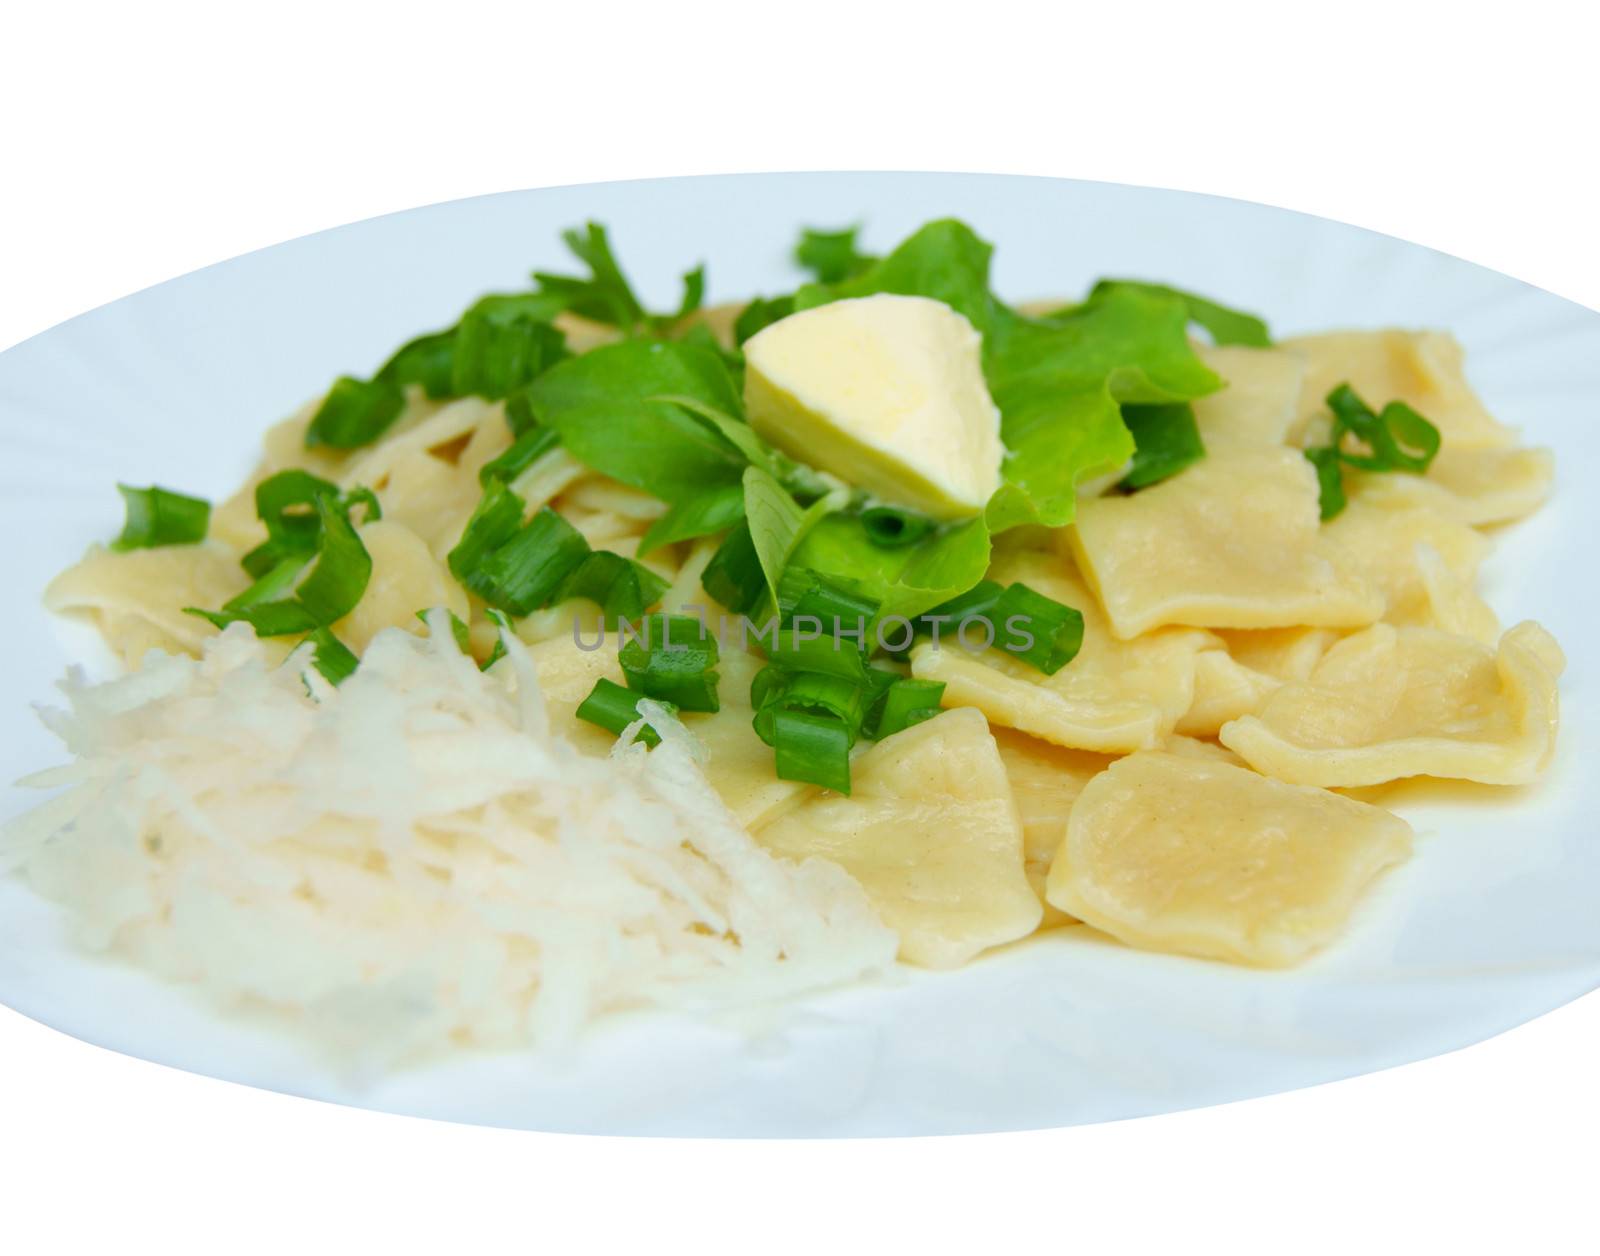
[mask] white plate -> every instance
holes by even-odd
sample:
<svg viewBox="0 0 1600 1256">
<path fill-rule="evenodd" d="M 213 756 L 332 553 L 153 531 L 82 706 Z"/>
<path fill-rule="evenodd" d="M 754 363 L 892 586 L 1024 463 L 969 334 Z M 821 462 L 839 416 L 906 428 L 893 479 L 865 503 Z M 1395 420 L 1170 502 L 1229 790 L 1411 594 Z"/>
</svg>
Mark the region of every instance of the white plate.
<svg viewBox="0 0 1600 1256">
<path fill-rule="evenodd" d="M 928 217 L 957 214 L 997 244 L 996 288 L 1008 298 L 1077 293 L 1100 274 L 1164 279 L 1265 314 L 1278 333 L 1391 324 L 1450 328 L 1468 346 L 1470 375 L 1496 414 L 1557 451 L 1561 490 L 1542 515 L 1501 535 L 1483 578 L 1504 620 L 1538 618 L 1568 649 L 1561 751 L 1547 781 L 1531 791 L 1410 787 L 1403 811 L 1420 832 L 1416 858 L 1381 882 L 1340 944 L 1292 973 L 1264 973 L 1132 951 L 1074 929 L 1018 946 L 948 975 L 906 972 L 901 983 L 811 1000 L 781 1036 L 756 1044 L 710 1026 L 645 1016 L 595 1032 L 566 1060 L 479 1054 L 357 1085 L 332 1074 L 272 1027 L 222 1018 L 178 990 L 69 948 L 59 916 L 13 881 L 0 882 L 0 998 L 22 1012 L 95 1043 L 217 1077 L 390 1111 L 545 1130 L 773 1136 L 943 1133 L 1028 1128 L 1128 1117 L 1259 1095 L 1392 1066 L 1483 1040 L 1600 985 L 1600 775 L 1584 763 L 1594 753 L 1593 544 L 1600 531 L 1600 316 L 1522 283 L 1414 245 L 1286 211 L 1180 193 L 1060 181 L 947 175 L 826 174 L 668 180 L 515 193 L 418 209 L 293 241 L 171 281 L 70 321 L 0 356 L 0 531 L 8 605 L 0 667 L 0 776 L 9 780 L 59 758 L 27 708 L 90 640 L 36 608 L 47 578 L 121 523 L 113 481 L 160 482 L 221 497 L 242 479 L 263 429 L 343 372 L 367 372 L 407 336 L 446 324 L 479 292 L 524 284 L 528 269 L 564 267 L 557 231 L 591 217 L 609 223 L 625 263 L 660 302 L 692 261 L 708 259 L 714 300 L 793 287 L 786 251 L 799 226 L 865 221 L 870 245 L 885 246 Z M 8 789 L 0 814 L 14 814 L 29 800 Z"/>
</svg>

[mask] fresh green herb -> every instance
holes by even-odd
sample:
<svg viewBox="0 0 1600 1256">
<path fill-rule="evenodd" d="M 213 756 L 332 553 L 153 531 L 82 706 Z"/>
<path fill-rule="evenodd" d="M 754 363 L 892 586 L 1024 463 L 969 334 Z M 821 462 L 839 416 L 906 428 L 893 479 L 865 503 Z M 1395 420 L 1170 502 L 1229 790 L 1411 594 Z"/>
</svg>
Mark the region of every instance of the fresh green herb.
<svg viewBox="0 0 1600 1256">
<path fill-rule="evenodd" d="M 835 716 L 782 708 L 775 711 L 773 740 L 776 775 L 781 779 L 813 783 L 849 796 L 851 790 L 849 761 L 850 735 L 845 723 Z"/>
<path fill-rule="evenodd" d="M 486 488 L 495 480 L 509 485 L 538 460 L 561 443 L 558 434 L 547 428 L 533 427 L 516 438 L 511 446 L 481 468 L 479 474 L 480 484 Z"/>
<path fill-rule="evenodd" d="M 804 229 L 794 252 L 795 261 L 804 269 L 811 271 L 816 281 L 825 284 L 837 283 L 857 276 L 872 266 L 877 259 L 859 252 L 856 242 L 860 227 L 853 226 L 835 231 L 824 231 L 808 228 Z"/>
<path fill-rule="evenodd" d="M 795 301 L 793 295 L 773 299 L 755 298 L 741 310 L 735 321 L 734 328 L 735 342 L 741 346 L 755 334 L 795 312 Z"/>
<path fill-rule="evenodd" d="M 637 562 L 608 551 L 593 551 L 563 582 L 552 599 L 558 603 L 573 598 L 584 598 L 599 605 L 606 626 L 616 626 L 618 620 L 637 621 L 649 607 L 659 601 L 669 587 L 669 582 Z"/>
<path fill-rule="evenodd" d="M 872 715 L 867 735 L 874 739 L 883 739 L 940 713 L 945 683 L 913 678 L 896 678 L 884 691 Z"/>
<path fill-rule="evenodd" d="M 1338 449 L 1331 445 L 1307 449 L 1303 452 L 1315 469 L 1319 490 L 1319 511 L 1321 520 L 1325 522 L 1342 513 L 1348 502 L 1343 486 L 1342 463 Z"/>
<path fill-rule="evenodd" d="M 560 513 L 545 505 L 531 519 L 481 558 L 466 585 L 491 605 L 521 618 L 553 601 L 567 580 L 587 561 L 591 553 L 586 539 Z"/>
<path fill-rule="evenodd" d="M 578 718 L 619 735 L 631 724 L 640 719 L 638 703 L 645 695 L 634 692 L 603 677 L 598 680 L 590 693 L 576 709 L 575 713 Z M 660 743 L 659 734 L 646 722 L 639 728 L 636 740 L 652 748 Z M 670 708 L 676 710 L 670 703 L 663 703 Z"/>
<path fill-rule="evenodd" d="M 295 635 L 331 625 L 354 609 L 364 593 L 371 576 L 372 561 L 350 519 L 349 508 L 326 494 L 315 499 L 320 523 L 316 554 L 308 561 L 302 554 L 286 557 L 251 586 L 216 612 L 195 608 L 185 608 L 221 627 L 240 621 L 250 623 L 259 637 Z"/>
<path fill-rule="evenodd" d="M 754 729 L 769 746 L 775 744 L 775 720 L 779 711 L 796 711 L 826 715 L 838 719 L 846 730 L 851 745 L 859 735 L 877 690 L 859 680 L 822 673 L 797 671 L 778 665 L 770 665 L 758 672 L 752 683 L 751 698 L 755 712 Z"/>
<path fill-rule="evenodd" d="M 125 503 L 125 522 L 122 532 L 109 546 L 113 551 L 124 552 L 136 549 L 200 543 L 207 537 L 211 507 L 207 501 L 155 486 L 140 489 L 118 483 L 117 488 Z"/>
<path fill-rule="evenodd" d="M 764 648 L 773 663 L 792 671 L 834 676 L 860 685 L 867 681 L 867 650 L 865 644 L 866 632 L 854 624 L 842 620 L 836 627 L 819 619 L 811 626 L 798 620 L 780 628 L 774 635 L 773 644 Z"/>
<path fill-rule="evenodd" d="M 1081 648 L 1084 626 L 1082 613 L 1042 594 L 1019 581 L 1007 587 L 997 600 L 992 611 L 994 627 L 1002 649 L 1051 676 L 1074 658 Z"/>
<path fill-rule="evenodd" d="M 1375 413 L 1345 382 L 1328 393 L 1326 402 L 1335 419 L 1334 444 L 1346 464 L 1368 471 L 1400 471 L 1415 474 L 1425 474 L 1441 446 L 1441 433 L 1432 423 L 1403 401 L 1393 400 L 1386 404 L 1381 413 Z M 1342 438 L 1348 434 L 1366 446 L 1368 453 L 1350 452 Z"/>
<path fill-rule="evenodd" d="M 305 640 L 312 645 L 312 664 L 323 677 L 337 687 L 358 669 L 359 662 L 358 657 L 327 628 L 323 627 L 311 632 Z"/>
<path fill-rule="evenodd" d="M 1436 426 L 1403 401 L 1392 400 L 1377 414 L 1344 382 L 1327 394 L 1326 403 L 1335 418 L 1329 444 L 1303 451 L 1315 469 L 1318 478 L 1320 516 L 1324 522 L 1341 514 L 1347 502 L 1342 479 L 1342 463 L 1370 472 L 1400 472 L 1420 475 L 1426 473 L 1441 445 L 1441 435 Z M 1346 446 L 1346 437 L 1352 437 L 1359 443 L 1355 451 Z"/>
<path fill-rule="evenodd" d="M 1122 481 L 1122 487 L 1131 490 L 1146 487 L 1173 476 L 1204 457 L 1205 451 L 1191 404 L 1179 402 L 1160 405 L 1130 405 L 1123 407 L 1122 418 L 1134 440 L 1135 450 L 1129 472 Z"/>
<path fill-rule="evenodd" d="M 778 611 L 785 622 L 808 616 L 828 626 L 847 626 L 854 629 L 875 619 L 880 604 L 855 582 L 844 578 L 823 575 L 791 564 L 784 572 L 778 583 Z"/>
<path fill-rule="evenodd" d="M 446 330 L 421 336 L 402 346 L 377 372 L 376 379 L 402 386 L 413 384 L 421 386 L 426 396 L 436 401 L 454 397 L 454 359 L 457 329 L 453 327 Z"/>
<path fill-rule="evenodd" d="M 452 390 L 457 396 L 477 395 L 492 400 L 503 399 L 532 382 L 566 356 L 564 334 L 549 321 L 559 309 L 539 294 L 499 294 L 481 297 L 463 316 L 456 331 L 452 364 Z"/>
<path fill-rule="evenodd" d="M 572 455 L 592 468 L 671 503 L 700 496 L 718 487 L 739 482 L 747 457 L 727 436 L 684 407 L 684 398 L 727 416 L 741 413 L 741 401 L 725 365 L 714 352 L 677 342 L 637 340 L 599 348 L 566 361 L 539 377 L 528 390 L 529 406 L 539 422 L 557 432 Z"/>
<path fill-rule="evenodd" d="M 482 572 L 483 565 L 490 555 L 512 538 L 521 527 L 526 502 L 497 478 L 489 485 L 464 530 L 461 539 L 448 555 L 447 564 L 451 572 L 464 588 L 488 600 L 494 589 Z"/>
<path fill-rule="evenodd" d="M 670 505 L 665 513 L 652 523 L 639 544 L 638 553 L 647 554 L 667 544 L 722 532 L 742 522 L 745 516 L 743 482 L 719 485 L 697 496 L 687 497 Z"/>
<path fill-rule="evenodd" d="M 880 616 L 913 618 L 972 587 L 981 579 L 989 564 L 991 548 L 989 530 L 982 517 L 936 529 L 914 545 L 885 549 L 870 536 L 859 515 L 832 513 L 820 518 L 806 532 L 790 561 L 833 578 L 852 579 L 864 593 L 880 602 Z"/>
<path fill-rule="evenodd" d="M 1096 296 L 1114 290 L 1128 290 L 1154 296 L 1177 299 L 1184 304 L 1190 321 L 1204 328 L 1217 345 L 1241 345 L 1253 347 L 1270 347 L 1272 343 L 1267 326 L 1260 318 L 1222 305 L 1199 295 L 1164 285 L 1136 281 L 1105 279 L 1096 284 L 1091 295 Z"/>
<path fill-rule="evenodd" d="M 695 617 L 657 613 L 644 617 L 641 633 L 629 637 L 619 652 L 619 660 L 630 687 L 650 697 L 674 703 L 681 710 L 712 712 L 719 710 L 717 663 L 720 655 L 716 640 Z"/>
<path fill-rule="evenodd" d="M 307 448 L 326 447 L 337 449 L 353 449 L 373 443 L 387 431 L 402 412 L 405 402 L 404 391 L 398 383 L 382 378 L 365 380 L 342 375 L 332 386 L 308 425 L 304 439 Z"/>
<path fill-rule="evenodd" d="M 257 514 L 269 533 L 267 540 L 244 556 L 240 563 L 249 575 L 258 580 L 287 560 L 296 559 L 307 561 L 315 554 L 321 541 L 322 522 L 317 503 L 324 498 L 334 501 L 340 510 L 347 514 L 357 505 L 364 507 L 366 523 L 382 518 L 378 498 L 368 488 L 358 487 L 344 493 L 332 482 L 300 469 L 291 469 L 274 474 L 257 485 L 255 496 Z"/>
<path fill-rule="evenodd" d="M 660 332 L 700 308 L 704 292 L 704 266 L 697 266 L 683 276 L 683 293 L 677 311 L 670 315 L 650 315 L 636 296 L 613 253 L 604 226 L 590 221 L 583 230 L 573 229 L 563 232 L 563 242 L 589 270 L 588 278 L 537 272 L 533 276 L 541 295 L 586 318 L 618 327 L 631 334 Z"/>
<path fill-rule="evenodd" d="M 701 577 L 702 586 L 713 599 L 737 614 L 747 614 L 756 608 L 767 593 L 766 577 L 747 522 L 741 522 L 732 528 L 707 565 Z"/>
<path fill-rule="evenodd" d="M 987 331 L 997 306 L 989 292 L 988 277 L 992 248 L 960 221 L 948 219 L 927 223 L 886 256 L 841 282 L 804 285 L 794 296 L 794 309 L 803 310 L 841 299 L 887 293 L 930 297 L 944 302 L 966 316 L 980 331 Z"/>
</svg>

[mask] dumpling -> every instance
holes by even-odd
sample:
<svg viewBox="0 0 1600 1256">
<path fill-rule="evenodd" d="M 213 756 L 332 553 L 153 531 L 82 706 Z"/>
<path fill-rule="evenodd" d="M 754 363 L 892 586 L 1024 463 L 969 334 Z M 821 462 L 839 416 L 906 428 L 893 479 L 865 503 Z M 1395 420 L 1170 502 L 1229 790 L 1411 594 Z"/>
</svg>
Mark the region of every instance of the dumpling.
<svg viewBox="0 0 1600 1256">
<path fill-rule="evenodd" d="M 1341 634 L 1332 629 L 1308 627 L 1255 630 L 1220 630 L 1217 635 L 1224 641 L 1231 657 L 1245 667 L 1281 680 L 1303 680 L 1308 678 L 1321 658 Z"/>
<path fill-rule="evenodd" d="M 1315 470 L 1299 451 L 1287 448 L 1224 446 L 1173 478 L 1133 494 L 1081 501 L 1069 536 L 1081 570 L 1100 597 L 1115 634 L 1127 639 L 1168 623 L 1231 628 L 1311 626 L 1358 627 L 1376 621 L 1385 609 L 1382 591 L 1338 563 L 1322 537 Z"/>
<path fill-rule="evenodd" d="M 233 550 L 214 541 L 194 545 L 172 546 L 118 552 L 94 545 L 80 562 L 55 577 L 45 591 L 44 604 L 53 612 L 86 611 L 92 613 L 108 641 L 130 666 L 137 665 L 149 648 L 198 654 L 205 640 L 217 631 L 206 619 L 184 613 L 184 607 L 216 608 L 242 591 L 251 583 Z"/>
<path fill-rule="evenodd" d="M 1195 659 L 1194 697 L 1188 710 L 1177 722 L 1176 731 L 1180 734 L 1193 737 L 1213 737 L 1225 723 L 1257 711 L 1282 682 L 1276 678 L 1245 666 L 1232 658 L 1224 648 L 1202 651 Z"/>
<path fill-rule="evenodd" d="M 1533 513 L 1546 503 L 1553 489 L 1554 461 L 1550 450 L 1541 448 L 1460 446 L 1444 442 L 1423 478 L 1389 473 L 1350 472 L 1347 476 L 1347 490 L 1375 498 L 1410 493 L 1417 496 L 1414 486 L 1420 484 L 1436 490 L 1436 495 L 1426 503 L 1464 523 L 1482 527 L 1512 521 Z"/>
<path fill-rule="evenodd" d="M 1409 856 L 1411 831 L 1403 820 L 1377 807 L 1317 789 L 1285 784 L 1220 761 L 1143 751 L 1119 761 L 1088 784 L 1074 806 L 1066 836 L 1049 875 L 1048 898 L 1061 909 L 1133 946 L 1262 966 L 1285 966 L 1298 962 L 1333 939 L 1374 877 Z"/>
<path fill-rule="evenodd" d="M 1430 546 L 1420 543 L 1416 548 L 1417 569 L 1423 585 L 1427 604 L 1427 624 L 1450 634 L 1473 638 L 1491 647 L 1499 641 L 1501 629 L 1496 615 L 1477 593 L 1471 580 L 1463 577 Z"/>
<path fill-rule="evenodd" d="M 981 712 L 966 708 L 944 712 L 881 741 L 854 761 L 852 796 L 824 794 L 805 802 L 756 833 L 757 842 L 775 854 L 799 861 L 815 855 L 841 865 L 863 886 L 883 922 L 899 934 L 901 959 L 937 969 L 959 965 L 982 951 L 1028 935 L 1039 925 L 1043 912 L 1025 873 L 1022 824 L 1000 754 Z"/>
<path fill-rule="evenodd" d="M 992 730 L 1023 825 L 1025 869 L 1029 880 L 1045 909 L 1041 929 L 1071 922 L 1070 918 L 1045 902 L 1046 880 L 1051 863 L 1065 833 L 1072 805 L 1088 781 L 1115 761 L 1109 756 L 1067 749 L 1003 728 Z"/>
<path fill-rule="evenodd" d="M 1469 525 L 1407 498 L 1367 494 L 1359 491 L 1352 494 L 1345 510 L 1323 526 L 1324 545 L 1343 569 L 1359 575 L 1380 590 L 1387 601 L 1383 619 L 1395 623 L 1431 625 L 1432 617 L 1425 582 L 1416 556 L 1419 544 L 1432 549 L 1458 579 L 1470 583 L 1488 552 L 1489 542 Z"/>
<path fill-rule="evenodd" d="M 1491 416 L 1465 379 L 1462 346 L 1449 334 L 1392 329 L 1375 331 L 1333 332 L 1280 341 L 1280 348 L 1300 356 L 1306 367 L 1296 423 L 1289 437 L 1298 444 L 1308 426 L 1325 411 L 1325 396 L 1341 383 L 1347 383 L 1375 410 L 1392 400 L 1406 401 L 1440 430 L 1444 448 L 1501 446 L 1513 443 L 1514 433 Z"/>
<path fill-rule="evenodd" d="M 1495 649 L 1472 639 L 1429 628 L 1377 625 L 1332 647 L 1307 682 L 1285 684 L 1258 713 L 1224 725 L 1219 738 L 1259 770 L 1284 781 L 1328 787 L 1366 786 L 1415 775 L 1468 779 L 1490 784 L 1523 784 L 1537 778 L 1553 752 L 1558 719 L 1557 679 L 1564 664 L 1559 647 L 1542 627 L 1528 621 L 1506 632 Z"/>
<path fill-rule="evenodd" d="M 955 642 L 921 643 L 910 658 L 913 676 L 945 682 L 944 705 L 976 707 L 998 726 L 1013 728 L 1061 746 L 1105 753 L 1125 753 L 1159 744 L 1192 703 L 1196 654 L 1215 645 L 1215 637 L 1190 629 L 1165 629 L 1125 641 L 1113 636 L 1096 599 L 1062 556 L 1019 550 L 995 565 L 990 575 L 1003 583 L 1020 580 L 1047 596 L 1082 611 L 1085 632 L 1079 655 L 1050 677 L 996 648 L 972 655 Z"/>
<path fill-rule="evenodd" d="M 737 648 L 721 650 L 718 667 L 720 711 L 713 713 L 683 712 L 679 718 L 707 751 L 703 767 L 709 782 L 743 826 L 755 830 L 819 791 L 806 783 L 778 779 L 775 773 L 773 749 L 760 739 L 753 727 L 754 712 L 750 702 L 751 683 L 764 661 Z"/>
<path fill-rule="evenodd" d="M 348 615 L 333 625 L 334 635 L 358 654 L 364 651 L 371 638 L 384 628 L 395 627 L 418 633 L 426 631 L 416 613 L 442 606 L 464 620 L 469 612 L 468 596 L 419 536 L 403 525 L 386 518 L 362 526 L 358 531 L 372 561 L 371 577 L 362 598 Z"/>
<path fill-rule="evenodd" d="M 1208 449 L 1228 443 L 1262 445 L 1283 445 L 1295 420 L 1305 369 L 1304 361 L 1298 355 L 1278 349 L 1264 349 L 1241 346 L 1201 346 L 1196 352 L 1206 364 L 1226 381 L 1223 389 L 1191 403 L 1202 439 Z"/>
</svg>

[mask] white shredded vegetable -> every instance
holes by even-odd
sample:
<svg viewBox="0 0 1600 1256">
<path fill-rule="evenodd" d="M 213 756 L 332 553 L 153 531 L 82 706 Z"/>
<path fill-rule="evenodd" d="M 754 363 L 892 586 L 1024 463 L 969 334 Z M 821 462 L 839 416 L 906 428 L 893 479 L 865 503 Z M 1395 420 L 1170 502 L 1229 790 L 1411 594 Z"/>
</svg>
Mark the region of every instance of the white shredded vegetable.
<svg viewBox="0 0 1600 1256">
<path fill-rule="evenodd" d="M 280 1009 L 332 1047 L 393 1058 L 454 1044 L 510 1045 L 567 1040 L 594 1017 L 627 1007 L 740 1008 L 847 981 L 890 965 L 897 940 L 876 918 L 860 886 L 836 865 L 815 859 L 796 865 L 764 852 L 721 804 L 696 765 L 692 737 L 659 707 L 645 707 L 662 743 L 652 751 L 623 737 L 610 759 L 588 757 L 549 730 L 530 659 L 508 633 L 509 656 L 486 676 L 458 650 L 447 627 L 424 638 L 388 628 L 371 641 L 358 672 L 336 691 L 311 670 L 305 653 L 278 667 L 246 627 L 236 625 L 209 644 L 202 658 L 151 654 L 137 673 L 96 685 L 74 672 L 62 685 L 70 707 L 42 715 L 76 758 L 24 783 L 64 790 L 4 829 L 0 858 L 67 909 L 82 939 L 230 1001 Z"/>
</svg>

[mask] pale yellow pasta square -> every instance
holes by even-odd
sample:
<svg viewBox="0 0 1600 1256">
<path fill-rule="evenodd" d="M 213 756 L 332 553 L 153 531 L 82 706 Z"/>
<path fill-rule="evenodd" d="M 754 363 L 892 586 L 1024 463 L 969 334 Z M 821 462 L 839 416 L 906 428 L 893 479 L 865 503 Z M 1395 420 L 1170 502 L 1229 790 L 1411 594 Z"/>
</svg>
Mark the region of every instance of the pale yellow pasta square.
<svg viewBox="0 0 1600 1256">
<path fill-rule="evenodd" d="M 1009 729 L 999 728 L 992 730 L 1023 825 L 1025 867 L 1029 881 L 1044 906 L 1043 929 L 1071 922 L 1069 917 L 1044 901 L 1048 869 L 1064 836 L 1072 804 L 1089 780 L 1115 761 L 1109 756 L 1063 748 Z"/>
<path fill-rule="evenodd" d="M 1558 646 L 1540 626 L 1527 621 L 1504 634 L 1496 650 L 1473 639 L 1426 628 L 1377 625 L 1330 648 L 1308 681 L 1284 684 L 1257 714 L 1224 725 L 1220 740 L 1259 770 L 1282 780 L 1328 787 L 1356 787 L 1421 775 L 1467 779 L 1490 784 L 1525 784 L 1540 775 L 1553 750 L 1558 720 L 1557 678 L 1564 663 Z"/>
<path fill-rule="evenodd" d="M 1404 821 L 1374 806 L 1317 789 L 1285 784 L 1218 760 L 1143 751 L 1120 761 L 1088 783 L 1078 798 L 1048 881 L 1049 900 L 1063 910 L 1133 946 L 1263 966 L 1284 966 L 1298 962 L 1334 938 L 1371 880 L 1410 853 L 1410 828 Z"/>
<path fill-rule="evenodd" d="M 1373 622 L 1384 612 L 1384 595 L 1368 581 L 1342 567 L 1322 536 L 1315 470 L 1299 451 L 1287 448 L 1223 447 L 1174 477 L 1133 494 L 1082 501 L 1069 536 L 1081 570 L 1097 592 L 1115 634 L 1126 639 L 1170 623 L 1225 628 L 1312 626 L 1357 627 Z"/>
<path fill-rule="evenodd" d="M 956 641 L 924 642 L 913 651 L 911 665 L 915 677 L 945 682 L 944 705 L 977 707 L 996 725 L 1013 728 L 1065 747 L 1105 753 L 1123 753 L 1160 744 L 1192 703 L 1195 655 L 1216 643 L 1209 634 L 1190 629 L 1164 629 L 1125 641 L 1112 634 L 1097 601 L 1064 556 L 1019 550 L 996 564 L 990 575 L 1002 583 L 1021 581 L 1050 598 L 1081 611 L 1084 621 L 1083 643 L 1077 656 L 1051 676 L 997 648 L 973 655 Z"/>
<path fill-rule="evenodd" d="M 803 803 L 760 830 L 755 837 L 769 851 L 799 861 L 815 855 L 839 864 L 862 884 L 883 922 L 900 935 L 900 958 L 936 969 L 955 966 L 990 948 L 1027 936 L 1038 927 L 1043 913 L 1025 872 L 1022 824 L 999 751 L 982 715 L 972 708 L 948 711 L 883 740 L 854 761 L 851 797 L 825 794 Z"/>
<path fill-rule="evenodd" d="M 1228 443 L 1255 445 L 1283 445 L 1296 418 L 1305 369 L 1304 359 L 1288 351 L 1241 346 L 1199 346 L 1196 354 L 1226 382 L 1222 389 L 1192 402 L 1197 426 L 1207 450 Z"/>
</svg>

